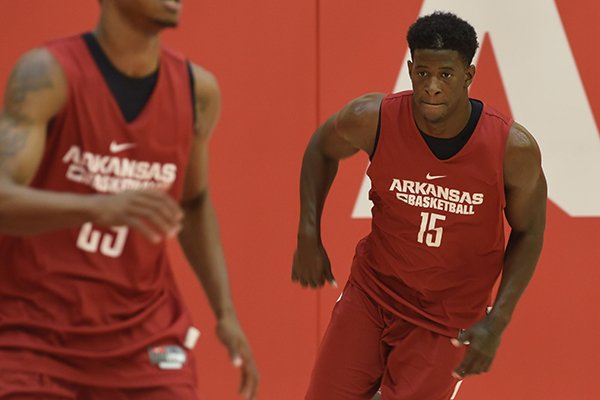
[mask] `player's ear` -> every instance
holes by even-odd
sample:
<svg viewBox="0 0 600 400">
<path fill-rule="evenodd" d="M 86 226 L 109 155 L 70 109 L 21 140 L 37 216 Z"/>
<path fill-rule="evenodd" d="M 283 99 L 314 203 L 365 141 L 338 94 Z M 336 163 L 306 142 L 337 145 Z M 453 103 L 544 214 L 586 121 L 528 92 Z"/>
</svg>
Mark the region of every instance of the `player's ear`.
<svg viewBox="0 0 600 400">
<path fill-rule="evenodd" d="M 476 73 L 476 69 L 475 65 L 471 64 L 465 70 L 465 88 L 468 88 L 471 84 L 473 80 Z"/>
<path fill-rule="evenodd" d="M 412 70 L 414 65 L 412 61 L 411 60 L 407 60 L 407 63 L 409 76 L 412 76 Z"/>
</svg>

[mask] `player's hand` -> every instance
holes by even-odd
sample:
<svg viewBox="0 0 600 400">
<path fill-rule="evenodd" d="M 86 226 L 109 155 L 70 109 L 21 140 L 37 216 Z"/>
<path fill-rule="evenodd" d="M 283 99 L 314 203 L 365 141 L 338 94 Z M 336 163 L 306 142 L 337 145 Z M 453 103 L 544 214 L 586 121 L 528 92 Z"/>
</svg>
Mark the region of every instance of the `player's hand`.
<svg viewBox="0 0 600 400">
<path fill-rule="evenodd" d="M 103 226 L 128 226 L 134 229 L 151 241 L 156 243 L 165 238 L 175 236 L 181 228 L 181 221 L 184 214 L 180 207 L 170 196 L 166 191 L 159 189 L 147 189 L 143 190 L 125 191 L 117 194 L 105 195 L 97 195 L 92 198 L 95 217 L 93 222 Z"/>
<path fill-rule="evenodd" d="M 469 375 L 480 374 L 489 371 L 497 350 L 499 346 L 501 337 L 501 332 L 493 328 L 488 316 L 467 330 L 462 332 L 457 339 L 451 339 L 453 345 L 457 347 L 468 345 L 465 356 L 459 366 L 453 372 L 453 376 L 459 380 Z"/>
<path fill-rule="evenodd" d="M 293 282 L 298 282 L 304 287 L 310 287 L 315 288 L 322 287 L 326 282 L 337 288 L 337 283 L 332 273 L 330 260 L 320 240 L 317 244 L 310 244 L 305 242 L 299 241 L 293 258 L 292 273 L 291 277 Z"/>
<path fill-rule="evenodd" d="M 259 381 L 259 374 L 247 340 L 236 317 L 234 316 L 229 316 L 220 319 L 217 324 L 217 336 L 228 349 L 232 362 L 235 367 L 240 368 L 241 374 L 241 380 L 239 392 L 246 400 L 255 400 L 256 398 Z"/>
</svg>

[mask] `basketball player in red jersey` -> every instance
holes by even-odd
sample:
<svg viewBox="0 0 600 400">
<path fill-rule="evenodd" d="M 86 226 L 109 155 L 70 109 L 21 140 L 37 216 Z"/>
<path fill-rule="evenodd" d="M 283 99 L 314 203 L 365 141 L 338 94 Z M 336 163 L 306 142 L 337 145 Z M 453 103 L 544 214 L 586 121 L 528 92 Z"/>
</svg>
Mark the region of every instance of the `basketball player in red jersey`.
<svg viewBox="0 0 600 400">
<path fill-rule="evenodd" d="M 255 399 L 259 376 L 250 349 L 234 310 L 214 211 L 207 186 L 208 142 L 220 111 L 220 94 L 214 75 L 161 46 L 159 35 L 163 28 L 177 26 L 181 5 L 179 0 L 100 0 L 101 16 L 95 32 L 54 41 L 23 56 L 9 79 L 0 124 L 0 231 L 4 236 L 0 240 L 0 398 L 119 399 L 196 399 L 196 385 L 192 350 L 198 336 L 175 285 L 167 255 L 166 239 L 177 235 L 185 253 L 202 284 L 217 320 L 217 333 L 241 372 L 241 394 L 247 399 Z"/>
<path fill-rule="evenodd" d="M 413 90 L 389 95 L 369 93 L 350 102 L 318 128 L 306 149 L 301 174 L 301 210 L 297 249 L 293 260 L 292 279 L 309 288 L 335 282 L 320 234 L 320 218 L 326 196 L 340 161 L 362 150 L 371 158 L 368 174 L 372 183 L 370 198 L 373 203 L 372 232 L 358 244 L 350 276 L 321 345 L 306 398 L 312 400 L 371 399 L 380 387 L 382 400 L 447 400 L 455 397 L 463 377 L 487 372 L 517 303 L 533 273 L 541 250 L 545 221 L 546 185 L 541 166 L 539 148 L 530 133 L 522 126 L 479 101 L 468 97 L 468 88 L 476 73 L 471 62 L 478 45 L 473 27 L 453 14 L 438 12 L 418 19 L 407 33 L 412 59 L 408 64 Z M 486 314 L 490 293 L 501 271 L 503 278 L 492 310 Z M 511 228 L 508 246 L 504 247 L 503 212 Z"/>
</svg>

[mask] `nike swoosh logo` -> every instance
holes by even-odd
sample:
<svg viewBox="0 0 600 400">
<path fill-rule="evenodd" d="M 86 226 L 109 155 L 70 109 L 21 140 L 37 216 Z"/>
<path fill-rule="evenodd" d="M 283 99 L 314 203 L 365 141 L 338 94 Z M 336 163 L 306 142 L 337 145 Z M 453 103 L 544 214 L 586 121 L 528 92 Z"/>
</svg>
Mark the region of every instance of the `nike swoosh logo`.
<svg viewBox="0 0 600 400">
<path fill-rule="evenodd" d="M 136 146 L 136 143 L 118 143 L 114 141 L 111 141 L 109 148 L 110 152 L 113 153 L 118 153 L 127 150 Z"/>
<path fill-rule="evenodd" d="M 440 175 L 438 176 L 432 175 L 431 176 L 429 172 L 426 176 L 427 179 L 430 180 L 438 179 L 448 177 L 445 175 Z"/>
</svg>

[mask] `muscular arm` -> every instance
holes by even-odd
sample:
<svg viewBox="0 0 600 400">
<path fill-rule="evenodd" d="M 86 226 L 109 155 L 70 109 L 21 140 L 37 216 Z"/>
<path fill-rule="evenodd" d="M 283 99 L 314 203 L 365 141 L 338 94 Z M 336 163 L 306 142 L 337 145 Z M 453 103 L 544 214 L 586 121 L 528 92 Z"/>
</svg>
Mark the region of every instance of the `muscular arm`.
<svg viewBox="0 0 600 400">
<path fill-rule="evenodd" d="M 511 232 L 505 253 L 501 284 L 491 313 L 483 320 L 466 331 L 459 341 L 455 340 L 455 345 L 470 342 L 469 348 L 463 361 L 454 372 L 457 378 L 488 371 L 500 342 L 500 337 L 510 321 L 518 301 L 526 288 L 534 272 L 542 247 L 545 224 L 547 189 L 545 178 L 541 166 L 541 157 L 539 149 L 533 137 L 521 126 L 515 123 L 510 132 L 506 147 L 504 161 L 504 172 L 506 203 L 505 214 L 511 228 Z"/>
<path fill-rule="evenodd" d="M 51 119 L 64 105 L 67 95 L 67 82 L 62 70 L 52 55 L 46 49 L 36 49 L 24 55 L 15 68 L 8 82 L 2 112 L 0 116 L 0 233 L 14 235 L 36 234 L 80 225 L 89 221 L 105 226 L 118 225 L 130 225 L 151 240 L 156 241 L 175 230 L 180 216 L 180 209 L 164 192 L 148 190 L 111 195 L 82 195 L 34 189 L 28 186 L 36 173 L 43 155 L 46 143 L 47 125 Z"/>
<path fill-rule="evenodd" d="M 197 124 L 185 180 L 183 196 L 181 204 L 184 210 L 183 228 L 179 235 L 179 240 L 190 263 L 201 282 L 207 295 L 210 304 L 217 319 L 234 312 L 232 304 L 224 258 L 219 237 L 218 226 L 214 209 L 210 199 L 208 187 L 208 148 L 210 135 L 220 113 L 220 93 L 215 79 L 207 71 L 195 66 L 193 70 L 195 79 Z"/>
<path fill-rule="evenodd" d="M 185 179 L 184 191 L 181 204 L 184 210 L 183 227 L 179 235 L 179 241 L 186 256 L 202 285 L 217 321 L 217 334 L 229 351 L 235 365 L 242 366 L 242 377 L 241 392 L 248 399 L 255 399 L 258 382 L 258 375 L 250 348 L 238 322 L 231 296 L 226 265 L 220 239 L 216 214 L 209 195 L 208 176 L 208 149 L 209 139 L 220 114 L 220 92 L 216 80 L 212 74 L 198 66 L 192 66 L 196 95 L 196 130 Z"/>
<path fill-rule="evenodd" d="M 510 321 L 516 305 L 529 282 L 535 269 L 542 248 L 545 225 L 547 194 L 547 185 L 541 166 L 541 157 L 539 149 L 533 137 L 522 126 L 515 124 L 511 130 L 507 145 L 504 166 L 504 172 L 506 199 L 505 215 L 511 228 L 511 232 L 505 253 L 502 277 L 500 286 L 490 318 L 499 331 L 503 331 Z"/>
<path fill-rule="evenodd" d="M 60 193 L 44 192 L 27 187 L 36 172 L 43 154 L 45 143 L 47 122 L 61 109 L 66 97 L 66 81 L 59 66 L 47 50 L 38 49 L 25 54 L 17 64 L 8 82 L 4 99 L 4 105 L 0 119 L 0 232 L 7 234 L 23 234 L 36 233 L 80 224 L 91 218 L 90 204 L 82 196 Z"/>
<path fill-rule="evenodd" d="M 384 95 L 377 93 L 362 96 L 352 101 L 318 128 L 311 138 L 305 151 L 301 170 L 300 187 L 301 206 L 298 233 L 298 244 L 294 259 L 292 271 L 292 281 L 298 281 L 302 286 L 321 287 L 326 281 L 335 283 L 330 267 L 328 258 L 322 245 L 320 233 L 320 220 L 326 196 L 337 172 L 339 161 L 362 150 L 370 155 L 374 150 L 380 105 Z"/>
</svg>

